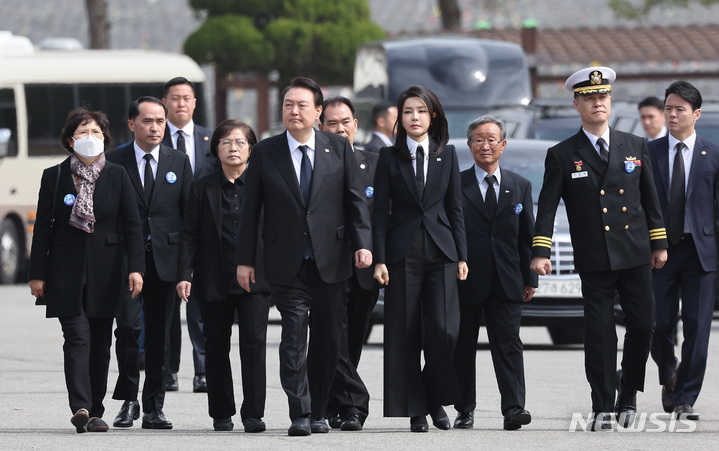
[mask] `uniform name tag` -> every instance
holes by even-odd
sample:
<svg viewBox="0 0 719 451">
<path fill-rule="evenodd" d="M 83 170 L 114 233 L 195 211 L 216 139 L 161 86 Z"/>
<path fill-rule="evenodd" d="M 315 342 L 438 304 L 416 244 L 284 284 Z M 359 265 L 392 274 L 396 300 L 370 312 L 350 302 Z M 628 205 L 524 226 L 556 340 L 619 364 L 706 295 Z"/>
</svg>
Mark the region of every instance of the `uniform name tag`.
<svg viewBox="0 0 719 451">
<path fill-rule="evenodd" d="M 571 173 L 572 179 L 583 178 L 588 177 L 588 172 L 586 171 L 580 171 L 582 172 Z"/>
</svg>

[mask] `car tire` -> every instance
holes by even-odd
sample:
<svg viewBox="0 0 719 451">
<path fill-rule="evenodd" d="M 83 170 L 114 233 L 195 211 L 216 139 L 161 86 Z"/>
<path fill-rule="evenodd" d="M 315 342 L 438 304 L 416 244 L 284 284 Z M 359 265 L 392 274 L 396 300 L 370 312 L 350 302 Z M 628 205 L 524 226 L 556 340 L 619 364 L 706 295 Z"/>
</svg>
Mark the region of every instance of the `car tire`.
<svg viewBox="0 0 719 451">
<path fill-rule="evenodd" d="M 583 327 L 578 327 L 548 327 L 548 331 L 554 345 L 584 344 L 584 332 Z"/>
<path fill-rule="evenodd" d="M 0 227 L 0 283 L 5 284 L 13 284 L 18 281 L 23 264 L 23 255 L 20 236 L 16 223 L 10 219 L 5 219 Z"/>
</svg>

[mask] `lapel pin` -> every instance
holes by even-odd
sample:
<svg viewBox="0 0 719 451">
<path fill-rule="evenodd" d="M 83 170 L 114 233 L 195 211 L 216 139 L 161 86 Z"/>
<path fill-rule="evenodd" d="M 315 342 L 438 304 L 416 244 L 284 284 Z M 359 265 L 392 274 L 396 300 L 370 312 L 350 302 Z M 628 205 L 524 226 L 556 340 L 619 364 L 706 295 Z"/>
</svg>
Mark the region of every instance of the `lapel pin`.
<svg viewBox="0 0 719 451">
<path fill-rule="evenodd" d="M 171 171 L 166 174 L 165 178 L 168 183 L 173 184 L 177 181 L 177 177 L 175 173 Z"/>
<path fill-rule="evenodd" d="M 366 167 L 367 166 L 363 163 L 361 164 L 360 165 L 360 169 L 365 169 Z"/>
<path fill-rule="evenodd" d="M 326 148 L 325 147 L 325 152 L 328 153 L 330 153 L 330 150 Z"/>
<path fill-rule="evenodd" d="M 65 205 L 70 206 L 74 205 L 76 197 L 72 194 L 67 194 L 63 199 Z"/>
<path fill-rule="evenodd" d="M 436 161 L 439 162 L 441 162 L 441 158 L 438 157 Z"/>
<path fill-rule="evenodd" d="M 204 136 L 204 138 L 202 138 L 206 141 L 209 141 L 210 138 L 208 136 Z"/>
<path fill-rule="evenodd" d="M 509 190 L 505 190 L 506 195 L 507 194 L 511 192 Z"/>
<path fill-rule="evenodd" d="M 701 155 L 706 155 L 706 151 L 701 151 Z"/>
</svg>

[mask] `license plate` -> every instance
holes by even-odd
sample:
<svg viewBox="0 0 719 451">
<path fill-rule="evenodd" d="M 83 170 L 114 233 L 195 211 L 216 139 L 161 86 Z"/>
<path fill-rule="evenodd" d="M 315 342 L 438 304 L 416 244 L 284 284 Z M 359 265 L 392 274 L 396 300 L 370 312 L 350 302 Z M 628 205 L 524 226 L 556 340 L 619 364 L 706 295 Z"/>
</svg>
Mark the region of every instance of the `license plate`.
<svg viewBox="0 0 719 451">
<path fill-rule="evenodd" d="M 538 288 L 536 289 L 535 296 L 544 297 L 578 298 L 582 297 L 580 280 L 552 280 L 551 278 L 541 277 L 539 279 Z"/>
</svg>

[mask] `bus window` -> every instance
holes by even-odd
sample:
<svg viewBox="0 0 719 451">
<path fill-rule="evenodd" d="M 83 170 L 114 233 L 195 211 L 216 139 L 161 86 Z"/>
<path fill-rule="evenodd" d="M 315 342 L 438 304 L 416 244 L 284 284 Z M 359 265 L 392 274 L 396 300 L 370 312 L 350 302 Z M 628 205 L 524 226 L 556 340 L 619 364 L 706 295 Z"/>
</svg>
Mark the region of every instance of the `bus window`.
<svg viewBox="0 0 719 451">
<path fill-rule="evenodd" d="M 17 126 L 16 107 L 14 99 L 14 93 L 12 89 L 0 89 L 0 156 L 17 156 L 18 149 L 17 144 Z"/>
<path fill-rule="evenodd" d="M 59 155 L 67 155 L 67 151 L 60 145 L 59 140 L 68 112 L 74 107 L 72 85 L 26 85 L 25 89 L 28 120 L 28 157 Z"/>
</svg>

